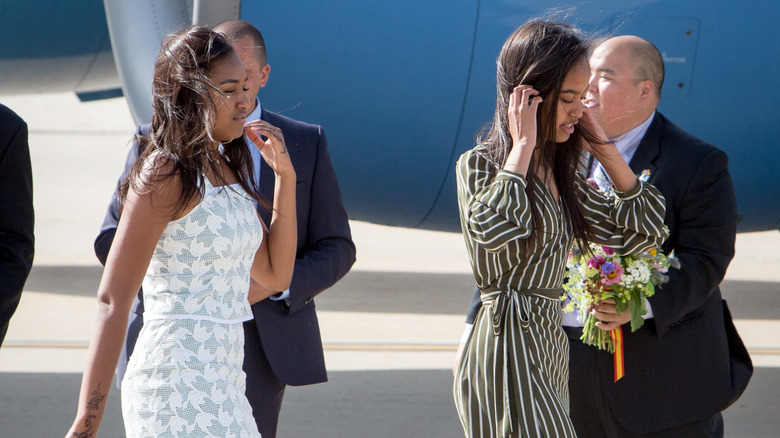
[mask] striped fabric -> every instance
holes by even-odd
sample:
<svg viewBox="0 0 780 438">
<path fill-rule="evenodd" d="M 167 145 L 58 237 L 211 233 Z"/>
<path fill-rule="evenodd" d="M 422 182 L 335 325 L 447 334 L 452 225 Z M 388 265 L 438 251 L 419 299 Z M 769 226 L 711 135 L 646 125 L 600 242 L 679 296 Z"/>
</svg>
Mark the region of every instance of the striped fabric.
<svg viewBox="0 0 780 438">
<path fill-rule="evenodd" d="M 496 172 L 476 148 L 461 155 L 457 165 L 458 197 L 462 229 L 477 284 L 482 291 L 482 307 L 476 317 L 473 329 L 457 366 L 454 387 L 455 403 L 467 437 L 575 437 L 568 415 L 568 342 L 560 324 L 560 292 L 568 250 L 572 244 L 571 231 L 563 210 L 543 184 L 534 194 L 542 229 L 533 233 L 525 179 L 522 175 L 502 170 Z M 652 186 L 641 181 L 635 191 L 620 193 L 617 201 L 609 201 L 579 176 L 575 188 L 599 243 L 608 245 L 619 253 L 631 253 L 646 250 L 661 244 L 666 235 L 663 225 L 665 206 L 663 196 Z"/>
</svg>

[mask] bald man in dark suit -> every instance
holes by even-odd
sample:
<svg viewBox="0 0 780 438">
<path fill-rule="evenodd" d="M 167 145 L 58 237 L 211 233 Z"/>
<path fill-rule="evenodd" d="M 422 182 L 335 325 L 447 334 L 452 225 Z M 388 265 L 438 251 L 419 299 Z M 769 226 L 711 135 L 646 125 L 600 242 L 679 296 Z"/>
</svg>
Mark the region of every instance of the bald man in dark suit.
<svg viewBox="0 0 780 438">
<path fill-rule="evenodd" d="M 642 328 L 632 334 L 629 325 L 624 326 L 625 377 L 614 383 L 612 354 L 581 343 L 581 327 L 564 327 L 570 339 L 570 375 L 571 417 L 579 437 L 723 437 L 722 412 L 742 394 L 752 374 L 752 363 L 733 323 L 719 288 L 734 253 L 737 218 L 736 202 L 725 153 L 681 129 L 657 111 L 664 72 L 662 54 L 649 42 L 634 35 L 610 38 L 595 48 L 590 60 L 592 74 L 585 105 L 621 151 L 631 155 L 629 164 L 635 173 L 649 175 L 649 181 L 665 196 L 667 208 L 665 222 L 671 233 L 661 248 L 666 253 L 675 252 L 682 266 L 669 272 L 669 281 L 647 300 L 651 313 Z M 619 316 L 612 304 L 597 308 L 596 317 L 604 323 L 603 329 L 609 330 L 627 323 L 630 317 L 628 311 Z M 601 178 L 598 162 L 590 167 L 597 180 Z"/>
</svg>

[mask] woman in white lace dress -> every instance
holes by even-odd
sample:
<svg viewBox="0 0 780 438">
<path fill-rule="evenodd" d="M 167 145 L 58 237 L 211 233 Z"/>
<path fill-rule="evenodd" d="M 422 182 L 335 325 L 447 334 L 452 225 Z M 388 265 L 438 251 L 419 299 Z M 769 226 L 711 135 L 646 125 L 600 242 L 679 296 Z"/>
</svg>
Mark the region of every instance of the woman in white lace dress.
<svg viewBox="0 0 780 438">
<path fill-rule="evenodd" d="M 145 323 L 122 386 L 122 405 L 127 437 L 260 437 L 244 392 L 242 321 L 252 318 L 247 298 L 250 277 L 271 290 L 285 290 L 290 284 L 296 248 L 295 175 L 280 130 L 262 121 L 244 125 L 250 103 L 245 94 L 246 68 L 221 34 L 196 26 L 165 41 L 155 64 L 153 95 L 154 113 L 148 138 L 141 139 L 147 146 L 122 187 L 123 213 L 98 291 L 99 313 L 81 388 L 77 415 L 67 437 L 96 437 L 124 337 L 130 306 L 142 282 L 144 287 Z M 274 216 L 268 231 L 259 219 L 253 201 L 267 206 L 251 176 L 253 165 L 242 135 L 247 134 L 276 174 L 276 190 L 273 202 Z"/>
</svg>

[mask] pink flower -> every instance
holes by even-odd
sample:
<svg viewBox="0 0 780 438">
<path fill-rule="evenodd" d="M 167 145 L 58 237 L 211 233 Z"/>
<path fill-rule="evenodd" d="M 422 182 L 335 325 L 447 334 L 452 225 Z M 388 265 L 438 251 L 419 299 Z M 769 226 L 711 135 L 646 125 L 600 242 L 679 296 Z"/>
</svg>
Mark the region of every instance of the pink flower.
<svg viewBox="0 0 780 438">
<path fill-rule="evenodd" d="M 602 257 L 595 257 L 588 260 L 587 265 L 590 268 L 601 269 L 602 265 L 605 263 L 605 259 Z"/>
<path fill-rule="evenodd" d="M 658 263 L 653 263 L 652 266 L 655 269 L 661 272 L 661 273 L 665 273 L 668 272 L 668 268 Z"/>
<path fill-rule="evenodd" d="M 601 284 L 608 285 L 620 283 L 624 270 L 620 265 L 611 262 L 607 262 L 602 265 L 601 271 L 602 277 Z"/>
<path fill-rule="evenodd" d="M 612 255 L 615 254 L 614 251 L 609 248 L 605 246 L 602 246 L 602 250 L 608 255 Z"/>
</svg>

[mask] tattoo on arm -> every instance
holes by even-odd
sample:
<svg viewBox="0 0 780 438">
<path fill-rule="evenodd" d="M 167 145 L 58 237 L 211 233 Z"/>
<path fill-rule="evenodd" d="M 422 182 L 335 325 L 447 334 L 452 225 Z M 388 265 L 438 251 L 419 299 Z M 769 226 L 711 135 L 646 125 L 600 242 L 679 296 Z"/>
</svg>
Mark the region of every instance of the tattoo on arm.
<svg viewBox="0 0 780 438">
<path fill-rule="evenodd" d="M 87 405 L 87 413 L 84 422 L 84 430 L 80 432 L 73 432 L 71 436 L 75 438 L 87 438 L 94 437 L 96 432 L 94 429 L 94 421 L 97 417 L 96 413 L 99 409 L 101 404 L 104 400 L 106 395 L 100 391 L 100 385 L 99 383 L 97 389 L 93 391 Z"/>
</svg>

